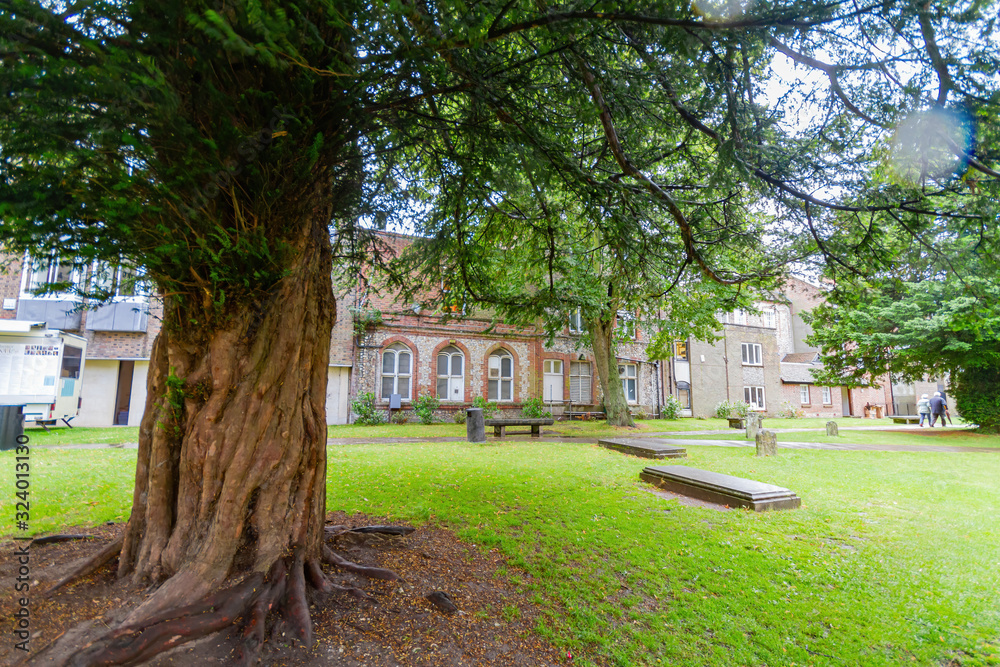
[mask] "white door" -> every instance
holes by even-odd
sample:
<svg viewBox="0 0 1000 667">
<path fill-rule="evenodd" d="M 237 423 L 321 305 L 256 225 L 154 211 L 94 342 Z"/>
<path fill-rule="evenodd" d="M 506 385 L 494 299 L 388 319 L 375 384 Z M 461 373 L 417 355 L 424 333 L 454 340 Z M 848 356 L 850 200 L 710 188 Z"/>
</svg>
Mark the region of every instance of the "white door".
<svg viewBox="0 0 1000 667">
<path fill-rule="evenodd" d="M 563 388 L 564 384 L 563 375 L 563 363 L 561 360 L 549 359 L 543 361 L 543 401 L 552 403 L 563 401 Z"/>
</svg>

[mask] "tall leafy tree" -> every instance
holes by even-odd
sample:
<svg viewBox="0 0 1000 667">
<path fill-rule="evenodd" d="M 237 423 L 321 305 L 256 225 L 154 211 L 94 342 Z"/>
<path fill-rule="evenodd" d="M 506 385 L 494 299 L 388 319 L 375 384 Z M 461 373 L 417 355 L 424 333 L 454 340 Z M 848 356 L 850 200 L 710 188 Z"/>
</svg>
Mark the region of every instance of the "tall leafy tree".
<svg viewBox="0 0 1000 667">
<path fill-rule="evenodd" d="M 427 236 L 445 244 L 463 274 L 477 270 L 476 235 L 461 224 L 497 210 L 505 223 L 480 250 L 502 262 L 504 247 L 542 248 L 546 276 L 575 273 L 559 263 L 601 250 L 601 264 L 628 298 L 642 281 L 616 275 L 653 261 L 653 247 L 676 264 L 649 268 L 659 286 L 689 267 L 723 285 L 771 273 L 777 260 L 750 241 L 779 239 L 779 229 L 754 230 L 752 212 L 800 229 L 833 259 L 847 246 L 826 242 L 844 231 L 865 229 L 858 252 L 877 254 L 882 226 L 906 224 L 918 236 L 942 218 L 983 222 L 995 185 L 994 156 L 950 121 L 928 126 L 922 111 L 995 118 L 997 54 L 990 50 L 995 2 L 816 4 L 545 3 L 491 0 L 469 3 L 195 0 L 60 3 L 0 0 L 0 239 L 13 249 L 60 252 L 83 264 L 100 258 L 140 265 L 165 299 L 164 326 L 152 353 L 132 510 L 124 540 L 103 555 L 119 555 L 119 574 L 157 587 L 126 621 L 73 657 L 79 664 L 128 662 L 246 618 L 244 660 L 251 661 L 262 643 L 268 609 L 283 608 L 299 639 L 310 641 L 307 587 L 332 590 L 322 571 L 324 492 L 327 481 L 324 404 L 328 347 L 335 311 L 330 279 L 333 261 L 378 258 L 378 247 L 356 231 L 360 220 L 383 224 L 411 200 L 429 205 Z M 765 88 L 780 57 L 811 73 L 778 93 Z M 577 295 L 575 282 L 557 301 L 589 305 L 595 323 L 610 281 Z M 211 593 L 232 573 L 247 575 L 227 593 Z M 580 240 L 569 247 L 551 242 L 556 231 Z M 523 221 L 510 203 L 531 202 Z M 890 178 L 871 178 L 892 163 Z"/>
<path fill-rule="evenodd" d="M 894 267 L 861 277 L 843 277 L 828 297 L 828 302 L 806 316 L 813 324 L 812 343 L 823 349 L 825 365 L 822 378 L 830 384 L 869 385 L 891 378 L 907 381 L 920 380 L 926 376 L 949 377 L 957 407 L 962 416 L 988 430 L 1000 429 L 1000 264 L 997 260 L 997 225 L 979 235 L 940 234 L 932 245 L 911 244 L 907 252 L 900 251 Z"/>
</svg>

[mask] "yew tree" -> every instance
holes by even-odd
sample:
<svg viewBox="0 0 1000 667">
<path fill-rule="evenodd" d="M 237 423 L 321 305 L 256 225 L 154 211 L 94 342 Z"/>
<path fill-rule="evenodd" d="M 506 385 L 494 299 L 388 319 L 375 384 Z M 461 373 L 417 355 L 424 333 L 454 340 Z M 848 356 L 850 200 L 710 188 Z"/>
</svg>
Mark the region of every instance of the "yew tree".
<svg viewBox="0 0 1000 667">
<path fill-rule="evenodd" d="M 995 156 L 967 128 L 995 119 L 997 56 L 990 48 L 996 3 L 648 3 L 555 4 L 507 0 L 365 3 L 324 0 L 127 0 L 123 2 L 0 0 L 0 241 L 13 252 L 58 253 L 84 265 L 100 259 L 139 266 L 164 301 L 164 322 L 151 356 L 132 511 L 124 536 L 100 557 L 118 557 L 118 573 L 155 589 L 124 621 L 71 657 L 78 664 L 133 661 L 244 619 L 244 662 L 256 660 L 272 609 L 282 609 L 296 637 L 310 641 L 308 596 L 333 590 L 319 563 L 347 564 L 324 546 L 324 488 L 338 480 L 326 467 L 325 393 L 330 336 L 336 310 L 330 274 L 336 263 L 379 260 L 379 247 L 365 231 L 398 217 L 414 222 L 471 293 L 505 268 L 508 287 L 530 268 L 535 289 L 485 295 L 506 308 L 582 306 L 596 329 L 606 325 L 609 308 L 700 281 L 729 286 L 771 275 L 782 262 L 818 250 L 834 262 L 844 257 L 830 241 L 846 228 L 870 230 L 857 241 L 861 253 L 873 249 L 885 225 L 904 226 L 917 237 L 943 217 L 983 225 L 996 188 Z M 589 280 L 587 265 L 601 267 L 600 280 Z"/>
</svg>

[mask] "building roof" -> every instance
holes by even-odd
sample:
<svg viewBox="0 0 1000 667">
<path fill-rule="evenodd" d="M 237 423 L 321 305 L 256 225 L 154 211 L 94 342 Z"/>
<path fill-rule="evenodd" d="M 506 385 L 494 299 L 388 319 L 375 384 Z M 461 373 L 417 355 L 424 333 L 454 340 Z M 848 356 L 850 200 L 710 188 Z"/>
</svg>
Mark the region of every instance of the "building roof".
<svg viewBox="0 0 1000 667">
<path fill-rule="evenodd" d="M 818 352 L 805 352 L 803 353 L 794 353 L 788 354 L 782 359 L 782 363 L 812 363 L 818 361 Z"/>
<path fill-rule="evenodd" d="M 824 365 L 817 363 L 787 363 L 783 361 L 780 365 L 780 378 L 782 383 L 791 384 L 816 384 L 812 374 L 812 370 L 821 370 Z"/>
</svg>

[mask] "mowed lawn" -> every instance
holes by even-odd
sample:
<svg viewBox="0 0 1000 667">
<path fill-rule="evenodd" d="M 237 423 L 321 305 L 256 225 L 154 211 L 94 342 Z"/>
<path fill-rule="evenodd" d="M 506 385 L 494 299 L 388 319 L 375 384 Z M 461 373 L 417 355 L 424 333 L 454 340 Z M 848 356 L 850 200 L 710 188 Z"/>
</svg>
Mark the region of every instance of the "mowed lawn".
<svg viewBox="0 0 1000 667">
<path fill-rule="evenodd" d="M 775 433 L 778 443 L 787 442 L 804 442 L 815 443 L 905 446 L 931 446 L 970 447 L 1000 450 L 1000 436 L 976 433 L 973 429 L 956 427 L 952 428 L 911 428 L 890 431 L 876 431 L 841 429 L 838 436 L 829 436 L 823 431 L 796 431 Z M 733 430 L 727 435 L 696 433 L 686 434 L 673 437 L 688 439 L 710 439 L 733 440 L 752 442 L 745 437 L 745 430 Z"/>
<path fill-rule="evenodd" d="M 800 510 L 766 513 L 691 507 L 650 493 L 637 474 L 650 462 L 582 443 L 443 443 L 335 446 L 329 449 L 328 509 L 388 515 L 401 522 L 444 524 L 484 549 L 499 549 L 509 557 L 513 574 L 547 612 L 539 630 L 574 654 L 574 664 L 588 665 L 596 658 L 613 665 L 963 665 L 1000 665 L 1000 455 L 989 453 L 886 452 L 781 450 L 775 458 L 759 459 L 748 449 L 689 446 L 690 458 L 654 464 L 681 464 L 783 485 L 804 499 Z M 136 452 L 132 450 L 68 450 L 37 448 L 31 451 L 32 528 L 39 531 L 127 518 Z M 13 533 L 13 494 L 5 494 L 0 533 Z M 6 487 L 13 488 L 13 451 L 0 453 Z"/>
</svg>

